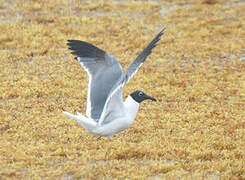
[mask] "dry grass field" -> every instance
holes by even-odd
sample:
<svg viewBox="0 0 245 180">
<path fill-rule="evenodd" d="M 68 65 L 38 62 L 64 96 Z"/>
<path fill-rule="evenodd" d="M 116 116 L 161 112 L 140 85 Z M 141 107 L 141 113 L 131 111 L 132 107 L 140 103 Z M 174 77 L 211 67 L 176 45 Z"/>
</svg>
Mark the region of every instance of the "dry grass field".
<svg viewBox="0 0 245 180">
<path fill-rule="evenodd" d="M 80 179 L 232 179 L 245 179 L 245 10 L 245 3 L 241 0 L 179 0 L 127 1 L 119 0 L 111 1 L 53 0 L 5 0 L 0 3 L 0 169 L 0 179 L 59 179 L 63 180 Z M 76 39 L 90 42 L 113 55 L 121 62 L 124 70 L 161 29 L 164 25 L 166 28 L 165 33 L 151 55 L 130 82 L 124 89 L 124 97 L 134 90 L 140 89 L 157 98 L 157 102 L 146 101 L 141 106 L 135 121 L 130 128 L 116 135 L 110 140 L 89 134 L 73 120 L 63 115 L 62 111 L 86 113 L 87 74 L 73 58 L 66 45 L 67 39 Z"/>
</svg>

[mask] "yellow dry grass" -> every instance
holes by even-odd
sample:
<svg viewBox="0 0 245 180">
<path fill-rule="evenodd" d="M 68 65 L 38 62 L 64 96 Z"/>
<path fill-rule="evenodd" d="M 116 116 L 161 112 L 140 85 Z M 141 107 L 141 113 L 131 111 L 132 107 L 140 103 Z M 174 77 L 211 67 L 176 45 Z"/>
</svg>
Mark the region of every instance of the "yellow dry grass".
<svg viewBox="0 0 245 180">
<path fill-rule="evenodd" d="M 126 178 L 135 179 L 203 179 L 245 179 L 245 30 L 245 2 L 238 0 L 227 0 L 135 1 L 95 1 L 61 0 L 50 1 L 46 0 L 6 0 L 0 3 L 0 169 L 0 179 L 122 179 Z M 78 111 L 85 115 L 87 86 L 87 74 L 71 56 L 66 44 L 67 39 L 78 39 L 90 42 L 112 54 L 120 61 L 124 69 L 159 31 L 165 25 L 165 33 L 158 45 L 130 83 L 125 88 L 125 96 L 132 91 L 140 89 L 157 98 L 158 102 L 143 103 L 133 125 L 129 129 L 114 136 L 112 140 L 105 138 L 100 139 L 84 131 L 75 121 L 64 116 L 62 110 L 73 112 Z"/>
</svg>

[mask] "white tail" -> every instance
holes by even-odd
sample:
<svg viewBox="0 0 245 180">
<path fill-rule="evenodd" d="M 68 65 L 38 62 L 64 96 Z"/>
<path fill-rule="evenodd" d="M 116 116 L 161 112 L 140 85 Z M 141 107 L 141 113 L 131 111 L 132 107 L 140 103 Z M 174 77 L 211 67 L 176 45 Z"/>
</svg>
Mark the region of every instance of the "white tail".
<svg viewBox="0 0 245 180">
<path fill-rule="evenodd" d="M 97 126 L 97 123 L 93 120 L 89 118 L 87 118 L 81 114 L 77 112 L 77 115 L 74 115 L 68 112 L 64 111 L 63 110 L 63 114 L 67 115 L 69 117 L 74 119 L 84 128 L 90 132 Z"/>
</svg>

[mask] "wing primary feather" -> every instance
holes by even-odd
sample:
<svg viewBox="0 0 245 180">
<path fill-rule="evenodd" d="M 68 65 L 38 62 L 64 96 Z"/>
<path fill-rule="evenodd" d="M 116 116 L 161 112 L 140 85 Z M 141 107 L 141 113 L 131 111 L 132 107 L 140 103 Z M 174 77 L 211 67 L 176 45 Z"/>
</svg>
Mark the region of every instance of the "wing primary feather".
<svg viewBox="0 0 245 180">
<path fill-rule="evenodd" d="M 105 55 L 106 52 L 91 44 L 83 41 L 77 40 L 68 40 L 67 46 L 68 45 L 70 50 L 73 51 L 70 53 L 79 57 L 84 57 L 95 58 L 99 58 L 103 59 Z"/>
<path fill-rule="evenodd" d="M 153 48 L 156 47 L 156 43 L 161 39 L 159 38 L 163 35 L 163 31 L 166 29 L 164 27 L 157 35 L 147 46 L 142 52 L 143 53 L 139 54 L 135 61 L 139 61 L 144 62 L 144 61 L 147 57 L 148 56 L 151 54 Z"/>
<path fill-rule="evenodd" d="M 129 67 L 124 74 L 125 78 L 126 78 L 126 82 L 128 82 L 137 71 L 142 64 L 151 53 L 153 48 L 156 47 L 157 44 L 156 44 L 160 39 L 163 34 L 163 33 L 165 29 L 164 27 L 156 36 L 147 46 L 136 58 L 133 62 L 134 63 L 131 63 Z"/>
</svg>

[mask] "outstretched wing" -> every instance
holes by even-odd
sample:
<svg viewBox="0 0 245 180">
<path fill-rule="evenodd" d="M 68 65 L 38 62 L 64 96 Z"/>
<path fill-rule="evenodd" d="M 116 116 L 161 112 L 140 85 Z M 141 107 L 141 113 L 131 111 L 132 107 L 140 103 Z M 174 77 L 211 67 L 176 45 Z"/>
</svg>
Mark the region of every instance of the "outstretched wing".
<svg viewBox="0 0 245 180">
<path fill-rule="evenodd" d="M 72 54 L 78 56 L 74 59 L 76 59 L 86 71 L 88 75 L 89 79 L 88 89 L 87 102 L 86 115 L 91 118 L 97 121 L 99 120 L 105 104 L 108 96 L 113 86 L 119 80 L 122 75 L 122 69 L 120 63 L 112 56 L 108 54 L 104 51 L 100 49 L 93 45 L 83 41 L 75 40 L 68 40 L 67 44 L 70 50 L 72 50 Z"/>
<path fill-rule="evenodd" d="M 111 111 L 112 110 L 119 109 L 113 106 L 120 104 L 119 105 L 123 106 L 122 95 L 122 91 L 125 84 L 130 80 L 140 67 L 149 55 L 151 54 L 152 50 L 156 45 L 156 43 L 161 39 L 159 38 L 163 35 L 164 27 L 157 35 L 147 46 L 137 57 L 129 67 L 120 79 L 115 83 L 110 92 L 107 99 L 102 113 L 99 121 L 99 125 L 100 125 L 107 122 L 108 121 L 106 117 L 110 114 L 112 114 Z M 119 115 L 125 112 L 118 112 Z M 113 103 L 116 101 L 117 101 L 117 103 Z"/>
<path fill-rule="evenodd" d="M 143 63 L 150 54 L 151 54 L 152 50 L 157 44 L 156 44 L 160 39 L 163 34 L 163 32 L 165 28 L 163 28 L 156 36 L 147 46 L 137 57 L 133 62 L 134 63 L 131 63 L 127 70 L 126 70 L 124 74 L 127 84 L 129 81 L 134 75 L 138 70 Z"/>
</svg>

